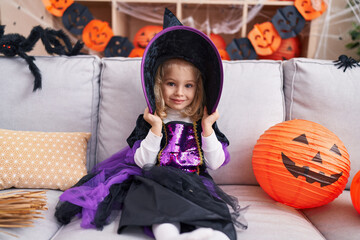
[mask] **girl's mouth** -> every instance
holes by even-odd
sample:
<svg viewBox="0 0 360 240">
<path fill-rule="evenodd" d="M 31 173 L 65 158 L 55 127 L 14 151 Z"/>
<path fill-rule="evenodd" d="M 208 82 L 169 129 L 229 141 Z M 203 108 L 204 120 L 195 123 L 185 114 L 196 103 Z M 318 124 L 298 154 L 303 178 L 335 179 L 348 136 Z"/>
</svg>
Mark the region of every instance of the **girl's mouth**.
<svg viewBox="0 0 360 240">
<path fill-rule="evenodd" d="M 184 102 L 186 100 L 174 99 L 170 99 L 176 104 L 180 104 Z"/>
</svg>

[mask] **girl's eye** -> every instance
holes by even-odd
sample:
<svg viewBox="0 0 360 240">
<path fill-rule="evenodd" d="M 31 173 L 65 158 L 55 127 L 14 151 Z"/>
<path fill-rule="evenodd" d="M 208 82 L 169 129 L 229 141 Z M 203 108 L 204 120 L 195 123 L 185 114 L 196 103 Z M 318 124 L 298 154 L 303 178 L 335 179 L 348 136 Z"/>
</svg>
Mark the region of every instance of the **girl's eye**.
<svg viewBox="0 0 360 240">
<path fill-rule="evenodd" d="M 175 86 L 175 83 L 171 82 L 168 82 L 167 85 L 170 86 Z"/>
<path fill-rule="evenodd" d="M 194 86 L 191 84 L 186 84 L 185 87 L 188 88 L 192 88 Z"/>
</svg>

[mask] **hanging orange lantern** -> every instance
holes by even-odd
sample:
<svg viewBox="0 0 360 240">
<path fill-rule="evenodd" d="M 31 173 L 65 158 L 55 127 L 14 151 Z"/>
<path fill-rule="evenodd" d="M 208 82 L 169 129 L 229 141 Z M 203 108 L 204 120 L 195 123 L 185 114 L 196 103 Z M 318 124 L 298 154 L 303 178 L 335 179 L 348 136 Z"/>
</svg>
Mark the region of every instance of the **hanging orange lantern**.
<svg viewBox="0 0 360 240">
<path fill-rule="evenodd" d="M 219 49 L 226 49 L 226 43 L 223 37 L 222 36 L 217 34 L 211 33 L 210 36 L 210 38 L 218 50 Z"/>
<path fill-rule="evenodd" d="M 327 5 L 323 0 L 321 4 L 321 8 L 318 12 L 317 10 L 313 8 L 311 0 L 295 0 L 294 5 L 303 17 L 308 21 L 312 20 L 320 16 L 326 10 L 327 6 Z"/>
<path fill-rule="evenodd" d="M 360 214 L 360 170 L 354 177 L 351 184 L 350 191 L 352 202 L 354 207 L 359 214 Z"/>
<path fill-rule="evenodd" d="M 52 15 L 59 17 L 61 17 L 67 8 L 75 2 L 72 0 L 42 0 L 45 7 Z"/>
<path fill-rule="evenodd" d="M 261 24 L 255 24 L 253 29 L 249 32 L 248 37 L 248 38 L 252 44 L 255 50 L 258 55 L 270 55 L 274 53 L 280 46 L 281 42 L 281 38 L 277 31 L 271 22 L 265 22 Z"/>
<path fill-rule="evenodd" d="M 82 34 L 82 38 L 86 46 L 96 51 L 104 51 L 108 43 L 113 36 L 114 35 L 112 30 L 107 22 L 94 19 L 96 20 L 91 20 L 85 27 Z"/>
<path fill-rule="evenodd" d="M 225 49 L 218 49 L 218 51 L 222 60 L 230 60 L 230 56 L 229 55 Z"/>
<path fill-rule="evenodd" d="M 133 57 L 131 58 L 138 57 L 142 57 L 145 51 L 145 49 L 141 48 L 133 48 L 128 57 Z"/>
<path fill-rule="evenodd" d="M 301 43 L 298 37 L 292 37 L 294 38 L 282 39 L 281 44 L 277 51 L 270 55 L 263 56 L 259 56 L 260 59 L 264 59 L 281 60 L 288 60 L 292 58 L 299 57 L 301 52 L 301 48 L 300 47 Z"/>
<path fill-rule="evenodd" d="M 153 25 L 149 25 L 142 28 L 135 34 L 133 44 L 135 48 L 141 48 L 145 49 L 146 47 L 153 37 L 163 29 L 162 26 Z"/>
<path fill-rule="evenodd" d="M 274 200 L 296 208 L 306 208 L 317 207 L 328 203 L 340 195 L 344 189 L 348 180 L 350 167 L 349 155 L 344 145 L 338 137 L 328 129 L 321 125 L 310 121 L 297 119 L 280 123 L 268 129 L 258 140 L 254 148 L 252 162 L 254 173 L 258 182 L 265 192 L 269 194 Z"/>
</svg>

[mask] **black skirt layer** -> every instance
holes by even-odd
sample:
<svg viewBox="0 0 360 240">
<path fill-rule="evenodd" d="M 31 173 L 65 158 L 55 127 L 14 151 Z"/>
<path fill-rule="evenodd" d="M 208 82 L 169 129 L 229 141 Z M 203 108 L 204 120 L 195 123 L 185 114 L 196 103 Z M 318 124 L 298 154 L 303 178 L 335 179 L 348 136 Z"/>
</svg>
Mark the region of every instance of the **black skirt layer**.
<svg viewBox="0 0 360 240">
<path fill-rule="evenodd" d="M 182 232 L 190 231 L 198 227 L 205 227 L 224 232 L 231 240 L 236 240 L 236 231 L 233 223 L 245 230 L 246 224 L 236 221 L 240 214 L 240 208 L 237 203 L 237 200 L 225 193 L 215 185 L 210 176 L 206 178 L 193 173 L 188 173 L 178 169 L 170 167 L 154 167 L 144 172 L 143 176 L 135 176 L 128 191 L 123 203 L 121 219 L 118 231 L 120 233 L 126 226 L 138 226 L 149 227 L 154 224 L 180 222 Z M 231 215 L 227 203 L 234 209 Z"/>
</svg>

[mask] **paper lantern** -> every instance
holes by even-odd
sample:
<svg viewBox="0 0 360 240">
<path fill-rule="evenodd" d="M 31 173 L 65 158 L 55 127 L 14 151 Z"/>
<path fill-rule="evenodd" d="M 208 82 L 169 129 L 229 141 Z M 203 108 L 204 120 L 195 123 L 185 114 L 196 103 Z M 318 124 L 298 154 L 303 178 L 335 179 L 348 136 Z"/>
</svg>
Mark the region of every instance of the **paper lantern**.
<svg viewBox="0 0 360 240">
<path fill-rule="evenodd" d="M 222 36 L 217 34 L 211 33 L 210 36 L 210 38 L 218 50 L 219 49 L 225 49 L 226 47 L 226 43 L 223 37 Z"/>
<path fill-rule="evenodd" d="M 73 3 L 72 5 L 67 8 L 62 17 L 62 20 L 64 27 L 72 33 L 76 35 L 81 35 L 85 27 L 90 21 L 94 19 L 93 16 L 87 7 L 77 3 Z"/>
<path fill-rule="evenodd" d="M 281 44 L 278 50 L 273 53 L 273 54 L 265 56 L 260 56 L 260 59 L 264 59 L 281 60 L 288 60 L 292 58 L 299 57 L 301 52 L 301 48 L 300 47 L 301 43 L 298 37 L 293 37 L 295 38 L 282 39 Z"/>
<path fill-rule="evenodd" d="M 113 36 L 114 35 L 112 30 L 107 22 L 99 20 L 94 19 L 89 22 L 85 27 L 82 34 L 82 38 L 86 46 L 96 51 L 104 51 L 108 43 Z"/>
<path fill-rule="evenodd" d="M 360 170 L 354 177 L 351 184 L 350 191 L 351 199 L 354 207 L 359 214 L 360 214 Z"/>
<path fill-rule="evenodd" d="M 163 29 L 162 26 L 153 25 L 149 25 L 142 28 L 136 33 L 134 37 L 133 44 L 135 48 L 141 48 L 145 49 L 146 47 L 153 37 Z"/>
<path fill-rule="evenodd" d="M 145 51 L 145 49 L 141 48 L 133 48 L 128 57 L 134 58 L 135 57 L 142 57 Z"/>
<path fill-rule="evenodd" d="M 261 24 L 255 24 L 253 29 L 249 32 L 248 37 L 257 54 L 260 55 L 270 55 L 274 53 L 279 47 L 281 43 L 281 38 L 277 31 L 271 22 L 265 22 Z"/>
<path fill-rule="evenodd" d="M 328 129 L 321 125 L 310 121 L 297 119 L 280 123 L 268 129 L 258 140 L 254 148 L 252 162 L 254 173 L 258 182 L 265 192 L 267 193 L 275 200 L 290 206 L 301 209 L 321 206 L 330 202 L 340 195 L 344 189 L 348 180 L 350 167 L 349 155 L 344 145 L 338 137 Z"/>
</svg>

